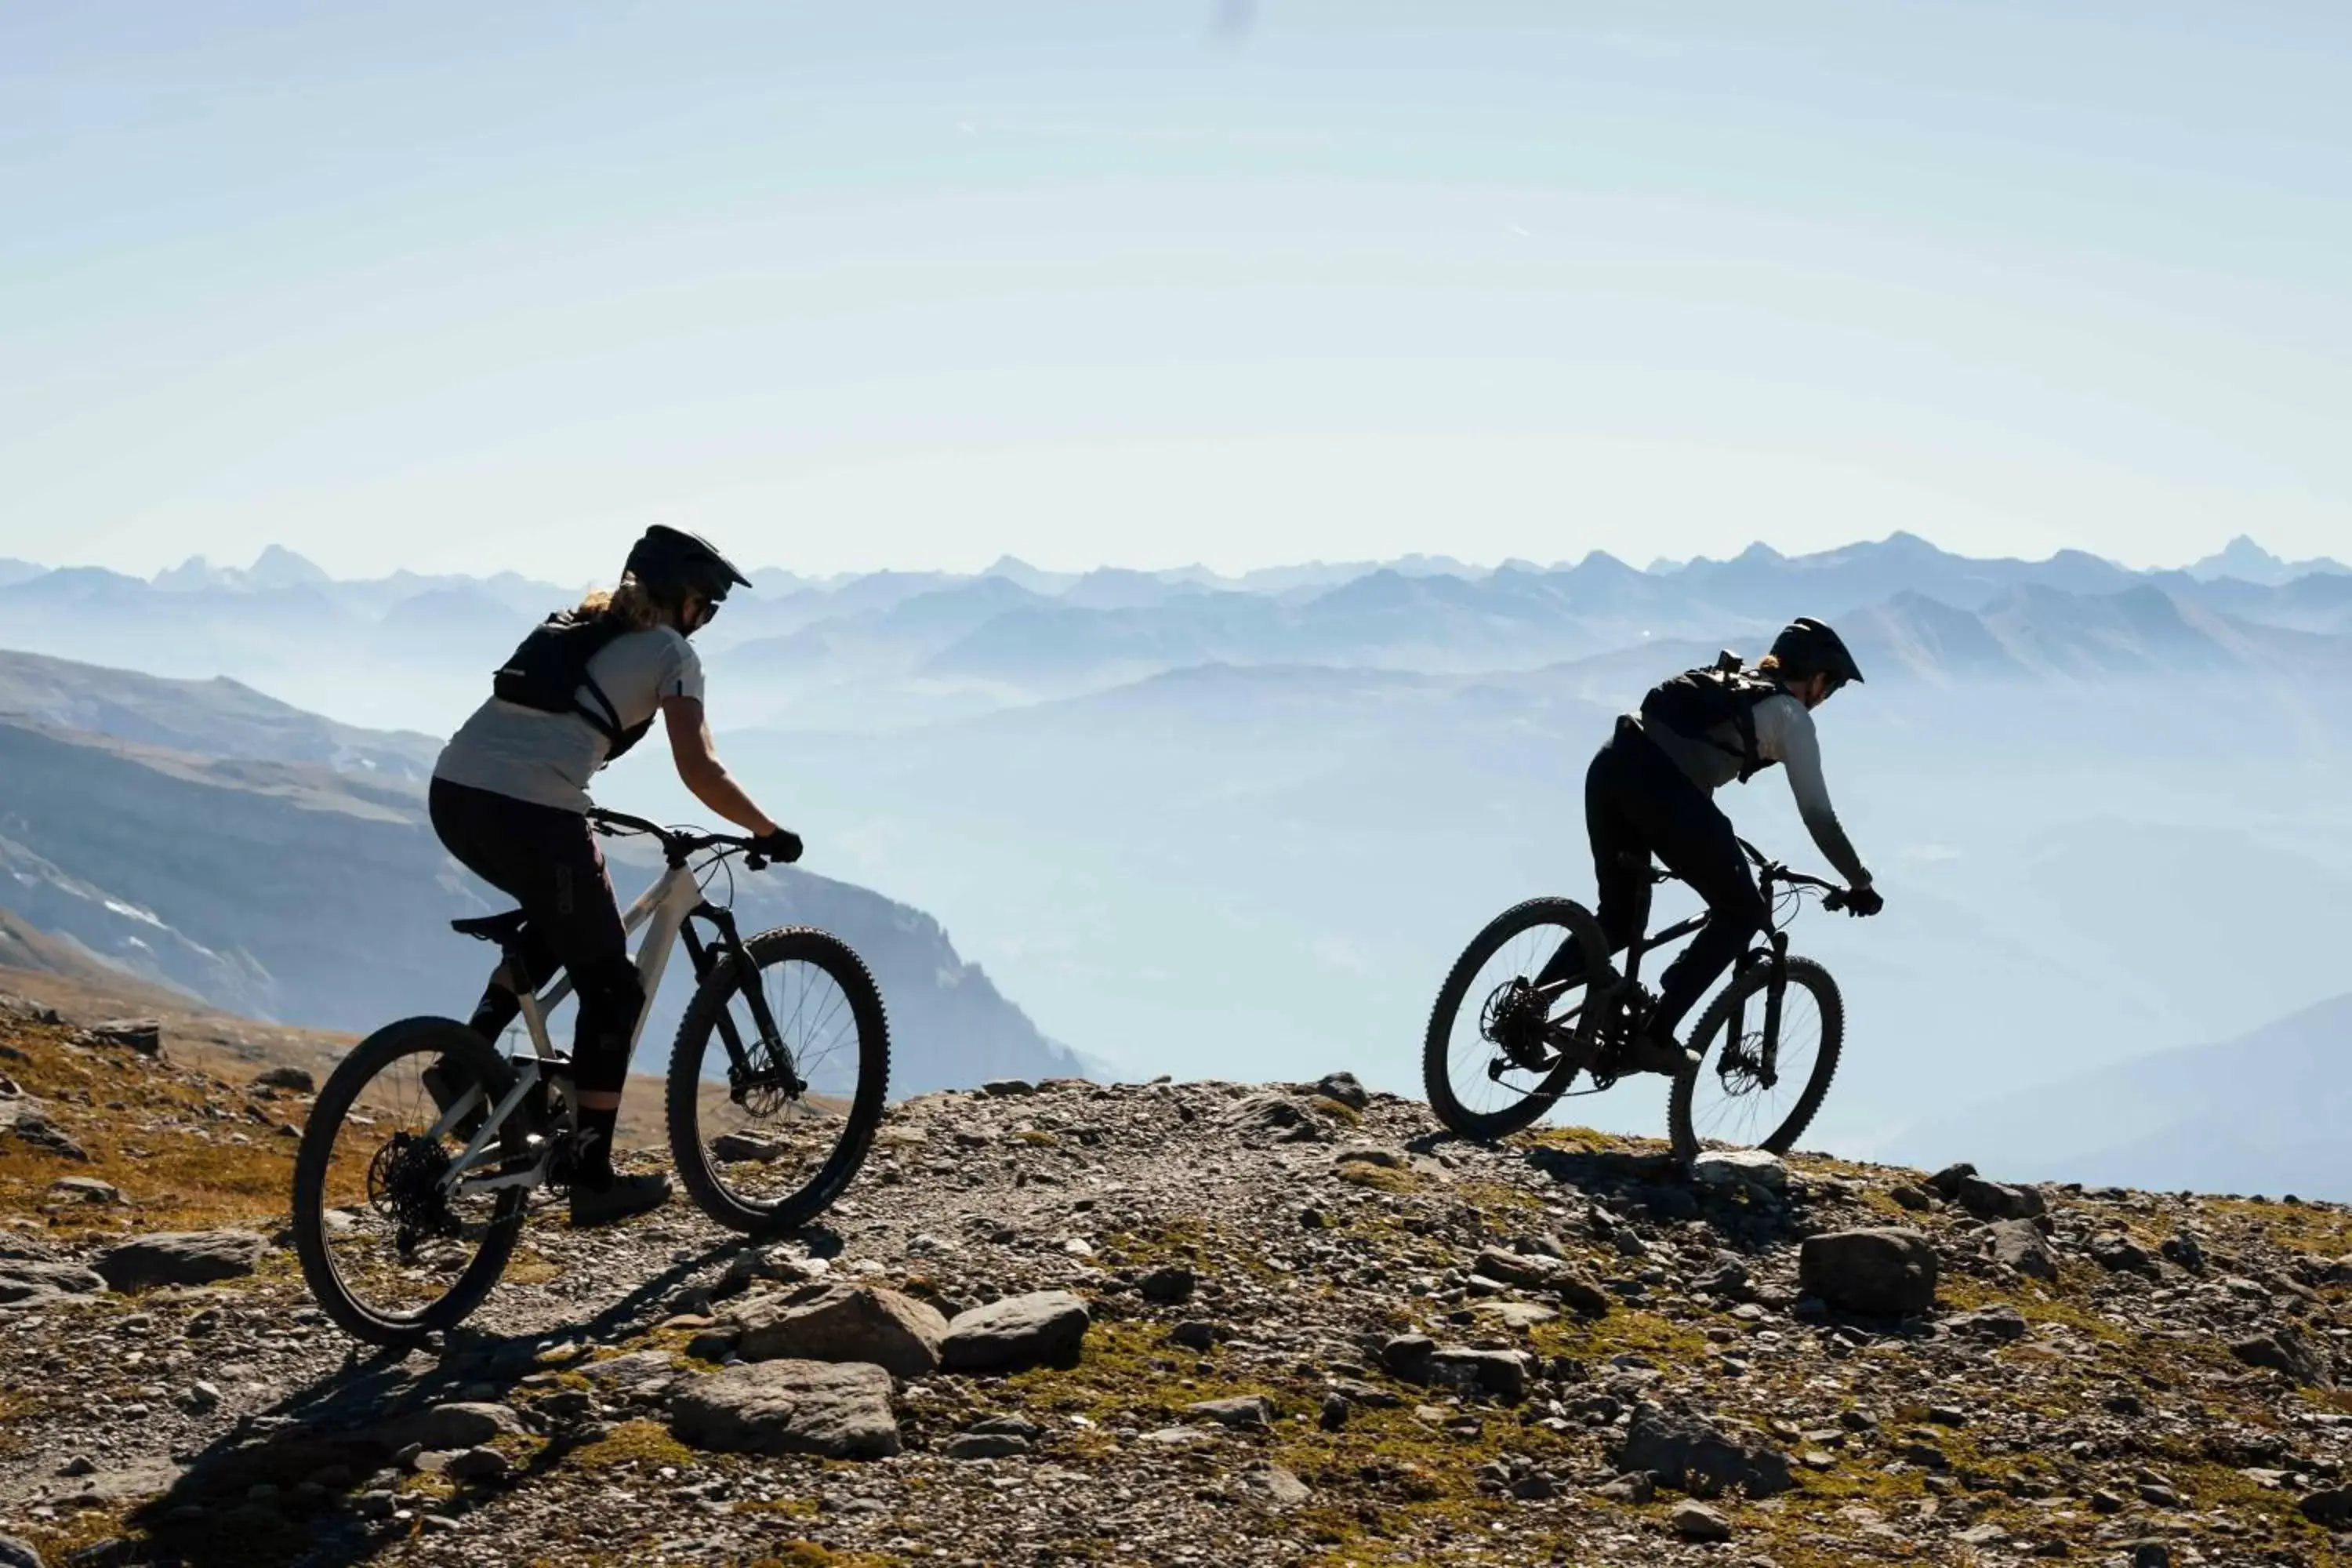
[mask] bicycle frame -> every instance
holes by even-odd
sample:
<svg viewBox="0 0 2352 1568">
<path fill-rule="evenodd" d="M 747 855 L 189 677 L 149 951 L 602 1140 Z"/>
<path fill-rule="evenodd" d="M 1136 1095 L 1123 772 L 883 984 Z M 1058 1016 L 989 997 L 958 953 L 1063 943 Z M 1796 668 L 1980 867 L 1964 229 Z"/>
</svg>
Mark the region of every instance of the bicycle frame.
<svg viewBox="0 0 2352 1568">
<path fill-rule="evenodd" d="M 682 859 L 674 859 L 664 873 L 622 913 L 624 933 L 646 928 L 633 960 L 646 999 L 632 1029 L 629 1050 L 633 1058 L 675 947 L 683 939 L 698 982 L 707 977 L 724 957 L 750 966 L 730 911 L 706 904 L 696 871 Z M 517 1079 L 440 1179 L 445 1191 L 478 1193 L 513 1186 L 537 1186 L 545 1181 L 555 1147 L 550 1141 L 528 1170 L 485 1177 L 467 1175 L 488 1159 L 501 1127 L 551 1070 L 569 1063 L 551 1044 L 546 1016 L 572 994 L 572 982 L 567 973 L 539 993 L 518 992 L 520 1014 L 533 1048 L 530 1057 L 512 1053 Z M 754 984 L 743 991 L 762 1042 L 775 1047 L 780 1037 L 763 991 Z M 433 1124 L 426 1136 L 438 1140 L 472 1110 L 484 1091 L 473 1085 Z M 749 1071 L 750 1060 L 731 1016 L 722 1008 L 717 1026 L 737 1072 Z M 699 916 L 716 927 L 718 944 L 707 948 L 688 923 Z M 791 1073 L 793 1093 L 806 1088 Z"/>
</svg>

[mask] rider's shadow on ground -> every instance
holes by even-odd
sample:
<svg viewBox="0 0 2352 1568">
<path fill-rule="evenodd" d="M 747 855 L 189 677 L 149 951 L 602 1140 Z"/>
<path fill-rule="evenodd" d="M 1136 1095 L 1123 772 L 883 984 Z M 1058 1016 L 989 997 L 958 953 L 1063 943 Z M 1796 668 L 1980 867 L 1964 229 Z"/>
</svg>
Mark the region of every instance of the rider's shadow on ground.
<svg viewBox="0 0 2352 1568">
<path fill-rule="evenodd" d="M 1787 1244 L 1812 1229 L 1809 1202 L 1801 1190 L 1775 1194 L 1746 1186 L 1717 1187 L 1693 1181 L 1684 1164 L 1668 1152 L 1639 1153 L 1538 1143 L 1517 1150 L 1525 1163 L 1553 1184 L 1583 1196 L 1591 1206 L 1580 1224 L 1591 1238 L 1611 1243 L 1623 1231 L 1632 1240 L 1619 1244 L 1631 1263 L 1636 1255 L 1632 1245 L 1657 1227 L 1696 1221 L 1709 1227 L 1722 1250 L 1753 1256 Z M 1450 1133 L 1432 1132 L 1410 1141 L 1407 1148 L 1429 1155 L 1456 1140 Z"/>
<path fill-rule="evenodd" d="M 352 1508 L 351 1494 L 380 1486 L 403 1447 L 388 1429 L 404 1417 L 453 1402 L 509 1402 L 525 1376 L 562 1368 L 570 1358 L 541 1358 L 568 1342 L 585 1352 L 639 1332 L 686 1281 L 740 1250 L 743 1242 L 731 1237 L 650 1278 L 585 1321 L 546 1332 L 506 1335 L 458 1328 L 435 1360 L 425 1352 L 355 1353 L 338 1370 L 240 1419 L 237 1426 L 194 1456 L 170 1491 L 132 1510 L 126 1521 L 154 1538 L 139 1561 L 339 1568 L 362 1563 L 408 1537 L 415 1521 L 363 1520 Z M 512 1479 L 457 1487 L 457 1498 L 472 1505 L 489 1504 L 512 1485 L 557 1463 L 583 1439 L 559 1432 Z M 835 1258 L 844 1245 L 836 1233 L 816 1226 L 758 1239 L 799 1242 L 812 1257 Z M 422 1509 L 426 1499 L 401 1499 L 399 1507 Z"/>
</svg>

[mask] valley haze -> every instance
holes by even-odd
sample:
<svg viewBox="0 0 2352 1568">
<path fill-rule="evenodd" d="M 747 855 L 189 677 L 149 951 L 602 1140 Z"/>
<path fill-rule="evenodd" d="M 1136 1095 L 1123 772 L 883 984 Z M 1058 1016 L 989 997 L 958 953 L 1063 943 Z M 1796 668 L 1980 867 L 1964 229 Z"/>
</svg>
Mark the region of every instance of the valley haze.
<svg viewBox="0 0 2352 1568">
<path fill-rule="evenodd" d="M 982 573 L 886 572 L 813 579 L 765 569 L 701 637 L 722 754 L 812 846 L 780 906 L 761 879 L 742 879 L 747 912 L 809 909 L 862 946 L 877 920 L 940 950 L 883 987 L 944 999 L 922 1049 L 929 1084 L 1075 1064 L 1056 1041 L 1125 1076 L 1306 1077 L 1344 1063 L 1378 1086 L 1416 1093 L 1420 1026 L 1452 955 L 1496 910 L 1538 892 L 1591 898 L 1580 775 L 1611 721 L 1657 679 L 1727 647 L 1754 656 L 1790 615 L 1822 615 L 1847 633 L 1869 678 L 1821 715 L 1832 793 L 1890 900 L 1867 925 L 1811 914 L 1793 939 L 1841 977 L 1849 1006 L 1846 1065 L 1807 1143 L 1849 1154 L 1976 1158 L 2006 1097 L 2040 1100 L 2039 1168 L 2104 1179 L 2352 1193 L 2352 1176 L 2317 1103 L 2278 1095 L 2258 1127 L 2210 1091 L 2257 1057 L 2220 1046 L 2276 1027 L 2336 1042 L 2352 979 L 2341 933 L 2352 895 L 2352 573 L 2334 560 L 2280 560 L 2244 538 L 2180 571 L 2136 571 L 2081 552 L 2034 561 L 1966 558 L 1902 533 L 1835 551 L 1787 557 L 1760 543 L 1727 560 L 1476 566 L 1437 555 L 1216 574 L 1203 569 L 1051 571 L 1008 559 Z M 415 783 L 524 629 L 580 591 L 509 574 L 341 581 L 277 547 L 245 569 L 193 561 L 152 577 L 0 562 L 0 709 L 21 798 L 0 805 L 0 839 L 15 860 L 0 905 L 220 1005 L 300 1023 L 358 1028 L 418 984 L 461 1010 L 481 955 L 439 931 L 465 881 L 420 835 Z M 367 873 L 392 889 L 366 936 L 379 976 L 336 986 L 349 950 L 272 949 L 252 926 L 352 901 L 348 851 L 319 825 L 385 847 Z M 1722 797 L 1745 834 L 1801 868 L 1817 859 L 1774 775 Z M 605 805 L 672 820 L 700 817 L 661 760 L 636 759 L 598 781 Z M 235 834 L 306 826 L 279 885 L 238 893 Z M 1576 1110 L 1612 1127 L 1654 1131 L 1664 1099 L 1632 1083 Z M 154 849 L 173 840 L 191 919 L 155 925 Z M 73 784 L 85 769 L 155 805 L 141 822 Z M 1005 1002 L 945 1005 L 944 975 Z M 2117 1120 L 2115 1083 L 2137 1085 L 2132 1125 Z"/>
</svg>

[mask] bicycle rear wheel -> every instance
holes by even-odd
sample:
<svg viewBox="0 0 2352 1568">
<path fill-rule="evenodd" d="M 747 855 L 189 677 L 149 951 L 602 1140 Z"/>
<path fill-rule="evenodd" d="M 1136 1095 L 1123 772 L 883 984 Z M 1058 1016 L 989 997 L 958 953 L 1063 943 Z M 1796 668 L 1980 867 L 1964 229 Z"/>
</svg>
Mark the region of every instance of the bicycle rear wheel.
<svg viewBox="0 0 2352 1568">
<path fill-rule="evenodd" d="M 1703 1016 L 1687 1044 L 1701 1055 L 1698 1065 L 1677 1077 L 1670 1099 L 1670 1131 L 1675 1156 L 1688 1162 L 1705 1148 L 1755 1148 L 1785 1154 L 1816 1115 L 1837 1069 L 1844 1024 L 1842 994 L 1829 972 L 1809 959 L 1787 959 L 1777 1031 L 1768 1029 L 1777 965 L 1758 962 L 1735 978 Z"/>
<path fill-rule="evenodd" d="M 1450 972 L 1433 1005 L 1424 1039 L 1424 1086 L 1432 1110 L 1446 1128 L 1463 1137 L 1493 1141 L 1540 1120 L 1595 1052 L 1598 1015 L 1584 1003 L 1593 988 L 1614 981 L 1598 921 L 1582 906 L 1563 898 L 1528 900 L 1496 917 L 1470 942 Z M 1559 994 L 1547 999 L 1534 990 L 1534 982 L 1566 941 L 1579 942 L 1585 967 Z"/>
<path fill-rule="evenodd" d="M 472 1028 L 450 1019 L 419 1016 L 388 1026 L 361 1042 L 330 1076 L 312 1108 L 298 1152 L 292 1201 L 294 1241 L 306 1280 L 322 1310 L 347 1332 L 369 1343 L 399 1348 L 456 1325 L 478 1307 L 500 1277 L 518 1239 L 528 1194 L 523 1186 L 451 1195 L 439 1191 L 439 1179 L 468 1142 L 455 1131 L 432 1131 L 443 1116 L 422 1075 L 445 1061 L 459 1079 L 480 1085 L 492 1106 L 513 1087 L 509 1064 Z M 527 1132 L 519 1111 L 497 1130 L 497 1155 L 481 1168 L 486 1176 L 528 1158 Z"/>
<path fill-rule="evenodd" d="M 689 1194 L 714 1221 L 748 1234 L 803 1225 L 839 1197 L 864 1162 L 884 1111 L 888 1075 L 888 1027 L 882 1000 L 867 969 L 850 948 L 828 933 L 804 927 L 761 932 L 744 943 L 781 1038 L 772 1047 L 763 1043 L 740 978 L 730 964 L 716 972 L 697 990 L 679 1029 L 667 1081 L 667 1118 L 674 1161 Z M 747 1058 L 740 1065 L 728 1048 L 722 1017 Z"/>
</svg>

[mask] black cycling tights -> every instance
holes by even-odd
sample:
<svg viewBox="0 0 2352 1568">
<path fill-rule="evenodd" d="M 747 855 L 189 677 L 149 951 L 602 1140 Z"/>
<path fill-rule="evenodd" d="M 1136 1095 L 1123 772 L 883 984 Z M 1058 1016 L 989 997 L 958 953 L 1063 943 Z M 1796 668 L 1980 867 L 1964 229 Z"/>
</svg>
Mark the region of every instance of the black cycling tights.
<svg viewBox="0 0 2352 1568">
<path fill-rule="evenodd" d="M 645 998 L 641 981 L 626 952 L 625 935 L 600 847 L 583 815 L 435 779 L 428 793 L 431 821 L 443 844 L 467 868 L 515 899 L 530 918 L 517 944 L 529 973 L 513 978 L 535 991 L 543 988 L 560 967 L 570 973 L 580 1002 L 573 1051 L 574 1081 L 583 1092 L 617 1092 L 625 1079 L 631 1046 Z M 494 983 L 483 994 L 471 1023 L 494 1041 L 520 1013 L 516 994 Z"/>
<path fill-rule="evenodd" d="M 1660 981 L 1661 1003 L 1652 1031 L 1661 1038 L 1672 1033 L 1767 923 L 1768 911 L 1729 818 L 1628 716 L 1591 763 L 1586 781 L 1586 816 L 1600 893 L 1597 919 L 1612 953 L 1622 951 L 1649 921 L 1653 887 L 1649 874 L 1653 856 L 1693 888 L 1707 902 L 1710 921 L 1667 968 Z M 1572 938 L 1544 971 L 1547 980 L 1580 972 L 1584 962 Z"/>
</svg>

